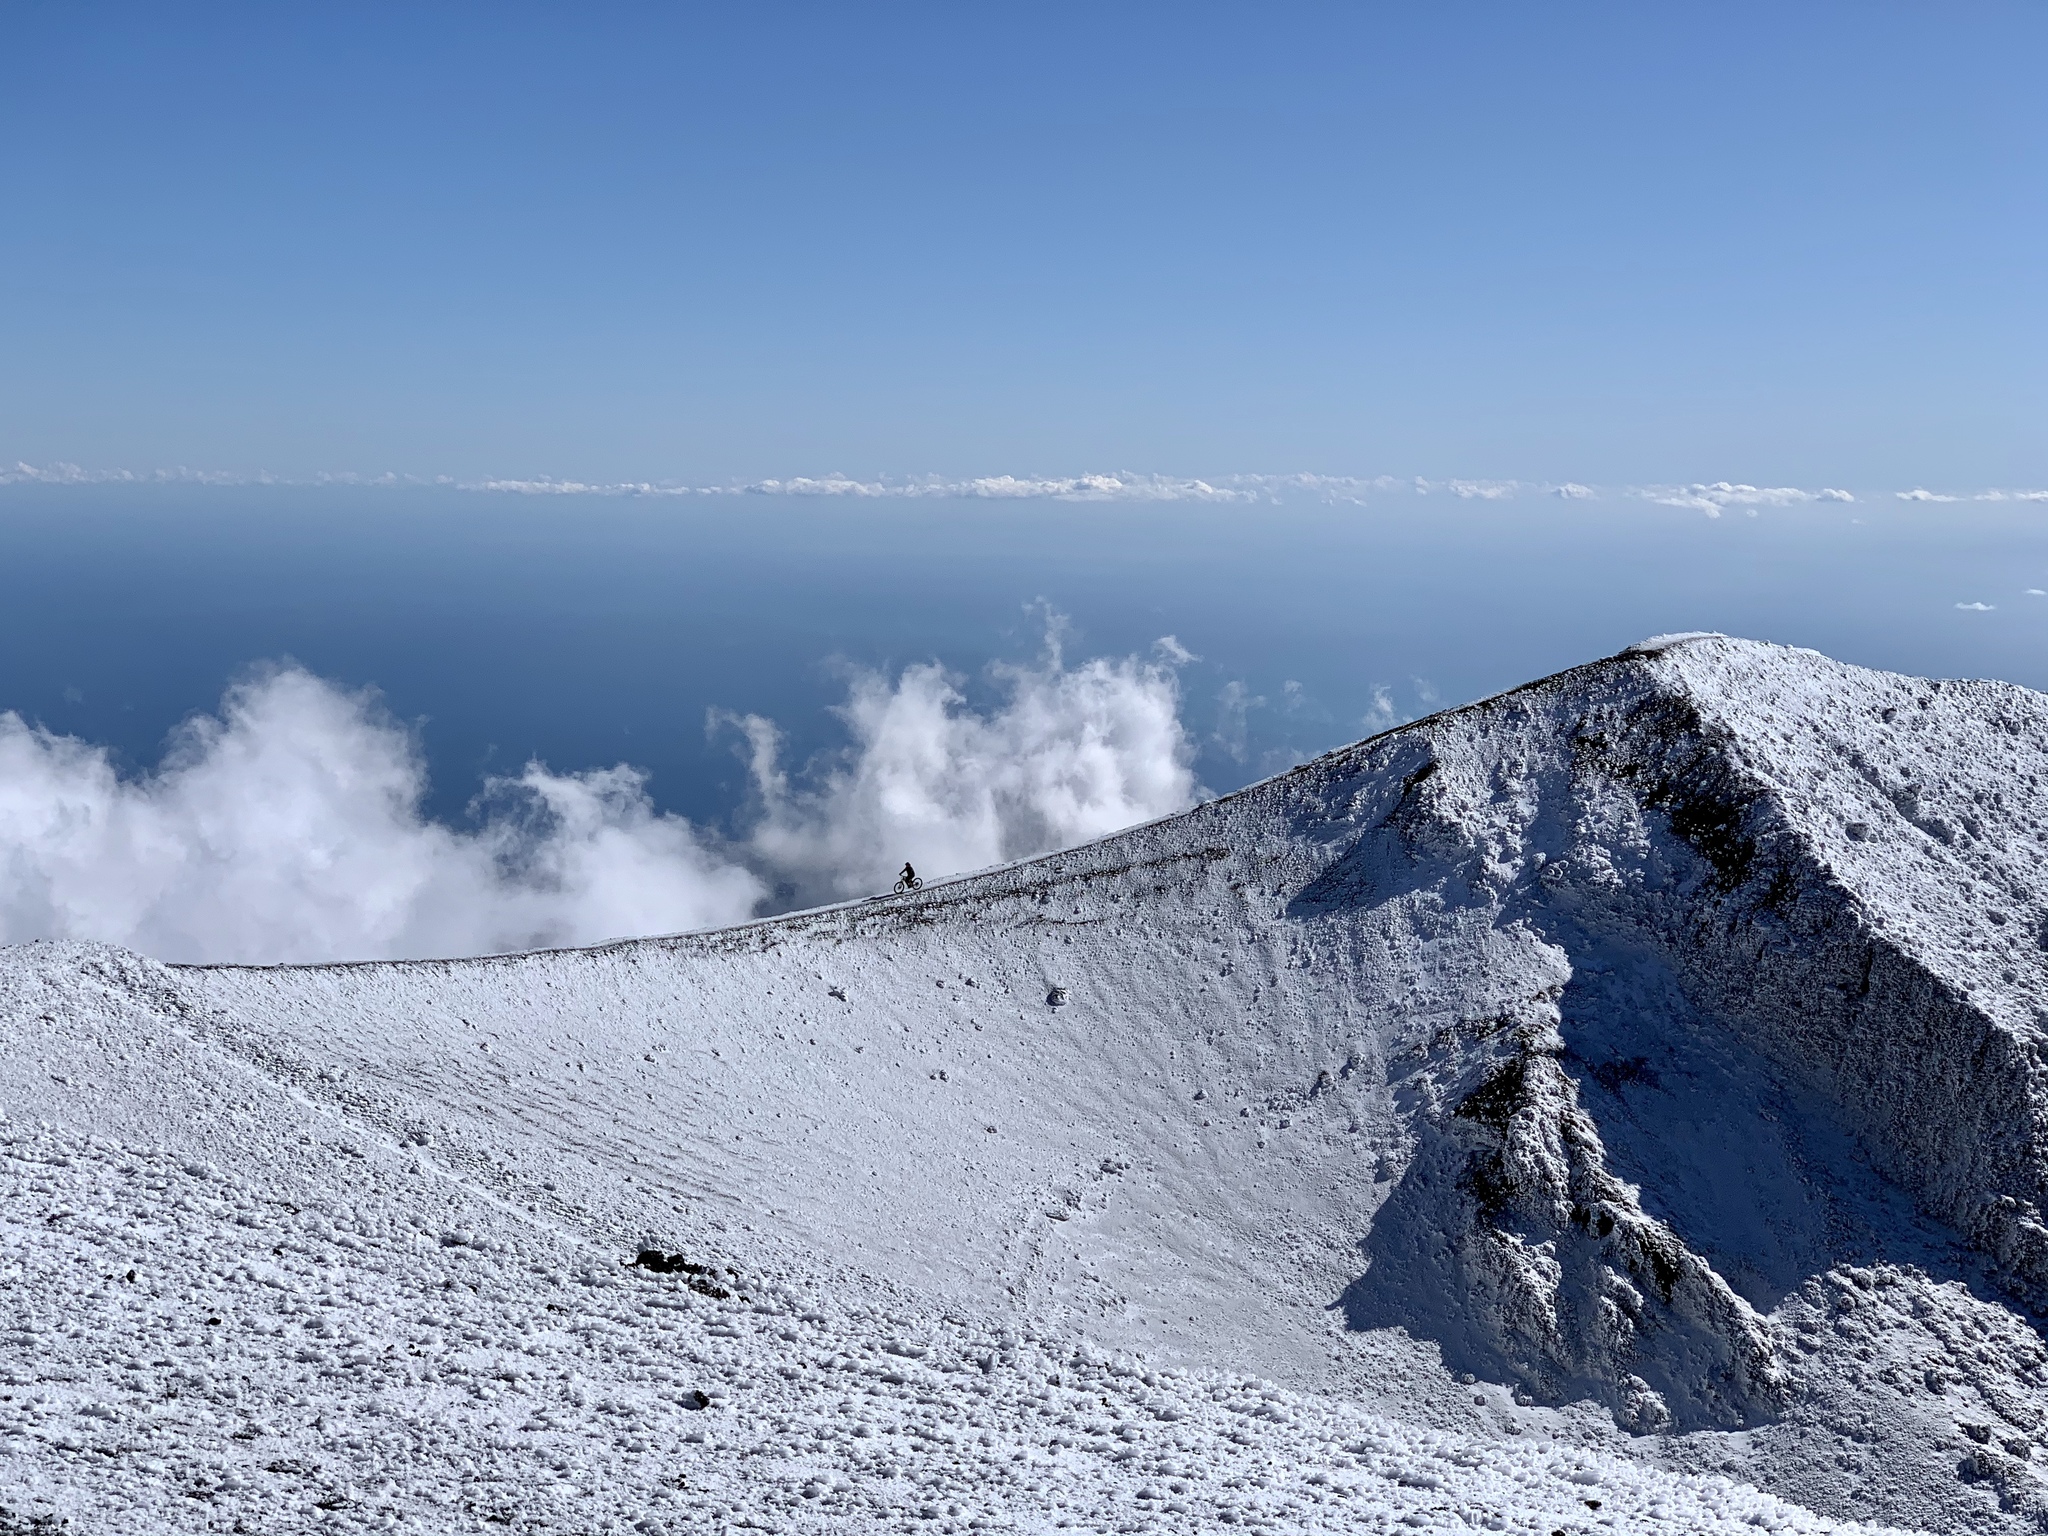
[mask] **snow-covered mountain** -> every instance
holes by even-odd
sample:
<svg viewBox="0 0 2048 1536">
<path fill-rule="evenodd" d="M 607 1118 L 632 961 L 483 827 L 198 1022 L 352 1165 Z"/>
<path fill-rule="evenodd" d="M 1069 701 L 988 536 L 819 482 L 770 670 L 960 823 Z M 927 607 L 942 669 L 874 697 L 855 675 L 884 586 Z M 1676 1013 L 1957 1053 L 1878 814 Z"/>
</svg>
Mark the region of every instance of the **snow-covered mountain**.
<svg viewBox="0 0 2048 1536">
<path fill-rule="evenodd" d="M 1852 1519 L 1950 1532 L 2048 1526 L 2048 1361 L 2033 1313 L 2048 1288 L 2048 698 L 2000 683 L 1919 681 L 1711 635 L 1660 641 L 1372 739 L 1230 797 L 1073 851 L 888 898 L 699 935 L 483 960 L 289 968 L 170 968 L 107 948 L 35 944 L 0 953 L 5 1256 L 0 1256 L 0 1531 L 87 1530 L 1277 1529 L 1806 1530 Z"/>
</svg>

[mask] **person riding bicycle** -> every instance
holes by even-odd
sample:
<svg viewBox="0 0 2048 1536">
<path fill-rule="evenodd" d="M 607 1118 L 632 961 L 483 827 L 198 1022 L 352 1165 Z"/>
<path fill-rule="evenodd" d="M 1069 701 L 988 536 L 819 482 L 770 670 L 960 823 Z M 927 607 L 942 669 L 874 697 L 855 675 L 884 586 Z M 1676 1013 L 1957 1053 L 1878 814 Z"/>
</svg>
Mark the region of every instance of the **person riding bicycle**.
<svg viewBox="0 0 2048 1536">
<path fill-rule="evenodd" d="M 917 889 L 921 884 L 911 864 L 907 860 L 898 881 L 900 887 L 906 889 Z"/>
</svg>

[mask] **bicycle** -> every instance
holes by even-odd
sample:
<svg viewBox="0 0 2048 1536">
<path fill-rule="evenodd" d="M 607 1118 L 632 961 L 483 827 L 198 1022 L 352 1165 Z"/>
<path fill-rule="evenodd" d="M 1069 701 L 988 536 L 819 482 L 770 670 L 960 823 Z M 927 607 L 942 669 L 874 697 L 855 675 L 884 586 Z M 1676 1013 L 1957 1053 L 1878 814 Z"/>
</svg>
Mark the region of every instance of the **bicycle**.
<svg viewBox="0 0 2048 1536">
<path fill-rule="evenodd" d="M 893 888 L 896 895 L 920 890 L 924 883 L 907 862 Z"/>
</svg>

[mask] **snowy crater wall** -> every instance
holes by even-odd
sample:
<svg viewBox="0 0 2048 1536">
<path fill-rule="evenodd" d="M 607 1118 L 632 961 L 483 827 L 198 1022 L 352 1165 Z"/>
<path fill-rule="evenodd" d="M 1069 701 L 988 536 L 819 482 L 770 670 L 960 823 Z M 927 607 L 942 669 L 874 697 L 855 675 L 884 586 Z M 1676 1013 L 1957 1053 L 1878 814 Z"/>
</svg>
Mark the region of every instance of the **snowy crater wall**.
<svg viewBox="0 0 2048 1536">
<path fill-rule="evenodd" d="M 1633 1423 L 1749 1421 L 1781 1410 L 1787 1381 L 1756 1313 L 1713 1268 L 1720 1262 L 1765 1309 L 1790 1287 L 1743 1227 L 1683 1197 L 1687 1181 L 1741 1179 L 1742 1160 L 1636 1127 L 1634 1171 L 1713 1262 L 1693 1252 L 1608 1172 L 1598 1126 L 1578 1100 L 1582 1082 L 1629 1121 L 1676 1043 L 1746 1054 L 1747 1090 L 1713 1106 L 1726 1134 L 1777 1140 L 1759 1082 L 1784 1084 L 1793 1114 L 1828 1118 L 1925 1211 L 1993 1257 L 2006 1290 L 2034 1303 L 2043 1284 L 2041 1010 L 2048 875 L 2043 853 L 2048 699 L 2006 684 L 1927 682 L 1849 668 L 1812 654 L 1702 636 L 1571 672 L 1338 754 L 1261 790 L 1302 846 L 1290 908 L 1364 993 L 1383 992 L 1410 954 L 1406 1017 L 1391 1027 L 1392 1082 L 1413 1084 L 1420 1175 L 1378 1219 L 1379 1270 L 1356 1293 L 1376 1321 L 1461 1310 L 1467 1352 L 1555 1396 L 1591 1390 Z M 1552 981 L 1531 965 L 1530 1021 L 1472 1018 L 1468 1002 L 1502 979 L 1495 960 L 1446 976 L 1446 930 L 1480 925 L 1491 935 L 1520 932 L 1553 957 Z M 1753 1195 L 1764 1205 L 1812 1158 L 1788 1143 Z"/>
<path fill-rule="evenodd" d="M 201 1104 L 149 1065 L 163 1040 L 304 1110 L 310 1147 L 336 1128 L 425 1182 L 391 1181 L 388 1198 L 428 1225 L 432 1189 L 458 1189 L 495 1253 L 568 1246 L 610 1266 L 645 1245 L 894 1314 L 1099 1347 L 1165 1369 L 1247 1373 L 1480 1440 L 1577 1436 L 1604 1451 L 1740 1476 L 1823 1512 L 1954 1530 L 2025 1530 L 2048 1508 L 2032 1445 L 2048 1441 L 2048 1364 L 2028 1312 L 2047 1285 L 2040 1038 L 2048 906 L 2048 699 L 2003 684 L 1922 682 L 1723 637 L 1686 637 L 1605 660 L 1372 739 L 1210 805 L 1066 853 L 892 897 L 707 934 L 472 961 L 287 968 L 165 968 L 105 953 L 31 945 L 0 965 L 14 1045 L 49 1081 L 4 1088 L 4 1106 L 225 1167 L 253 1163 L 250 1109 Z"/>
</svg>

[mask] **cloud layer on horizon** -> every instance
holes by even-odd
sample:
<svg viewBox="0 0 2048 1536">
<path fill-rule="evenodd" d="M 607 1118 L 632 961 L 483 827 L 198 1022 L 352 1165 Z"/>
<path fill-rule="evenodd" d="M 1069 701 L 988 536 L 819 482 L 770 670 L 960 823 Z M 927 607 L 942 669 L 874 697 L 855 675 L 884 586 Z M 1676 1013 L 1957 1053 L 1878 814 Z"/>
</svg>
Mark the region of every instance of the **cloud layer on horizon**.
<svg viewBox="0 0 2048 1536">
<path fill-rule="evenodd" d="M 640 480 L 599 481 L 540 475 L 471 478 L 342 472 L 295 478 L 263 471 L 91 469 L 70 462 L 18 463 L 0 469 L 0 486 L 174 485 L 449 489 L 475 494 L 547 498 L 661 499 L 678 500 L 752 497 L 853 502 L 951 500 L 1011 502 L 1256 504 L 1300 499 L 1364 505 L 1370 499 L 1443 494 L 1467 501 L 1504 502 L 1535 496 L 1571 502 L 1636 500 L 1720 517 L 1730 509 L 1757 516 L 1761 510 L 1858 501 L 1856 493 L 1836 487 L 1765 486 L 1727 481 L 1606 487 L 1570 480 L 1560 482 L 1492 479 L 1252 473 L 1206 478 L 1126 471 L 1055 476 L 988 475 L 961 478 L 936 475 L 862 478 L 841 474 L 738 480 L 717 484 Z M 1899 502 L 1928 504 L 2048 502 L 2048 490 L 2001 487 L 1956 494 L 1916 487 L 1888 493 Z"/>
<path fill-rule="evenodd" d="M 1725 510 L 1738 507 L 1754 517 L 1762 507 L 1778 508 L 1821 502 L 1854 502 L 1857 498 L 1848 491 L 1832 488 L 1810 491 L 1794 487 L 1765 487 L 1721 481 L 1709 484 L 1698 483 L 1680 487 L 1650 487 L 1639 489 L 1638 494 L 1661 505 L 1700 511 L 1711 518 L 1719 518 Z"/>
</svg>

